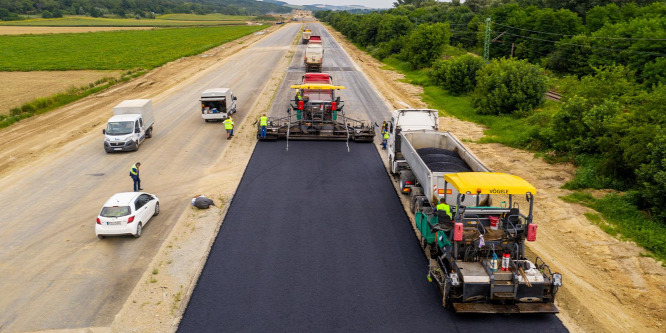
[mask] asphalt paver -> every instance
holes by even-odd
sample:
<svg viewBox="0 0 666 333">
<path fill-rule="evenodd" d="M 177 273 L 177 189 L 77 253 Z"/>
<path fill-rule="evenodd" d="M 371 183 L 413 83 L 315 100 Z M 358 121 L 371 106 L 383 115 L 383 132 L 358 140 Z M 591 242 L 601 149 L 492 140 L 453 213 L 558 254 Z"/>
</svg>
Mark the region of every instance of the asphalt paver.
<svg viewBox="0 0 666 333">
<path fill-rule="evenodd" d="M 456 332 L 561 332 L 566 330 L 557 317 L 550 315 L 522 316 L 494 315 L 458 315 L 442 308 L 440 296 L 435 286 L 427 282 L 427 262 L 376 149 L 372 144 L 353 143 L 348 151 L 344 142 L 299 141 L 289 143 L 288 152 L 284 141 L 258 143 L 210 253 L 179 327 L 178 332 L 219 332 L 223 331 L 274 332 L 329 331 L 344 332 L 410 332 L 418 330 Z"/>
</svg>

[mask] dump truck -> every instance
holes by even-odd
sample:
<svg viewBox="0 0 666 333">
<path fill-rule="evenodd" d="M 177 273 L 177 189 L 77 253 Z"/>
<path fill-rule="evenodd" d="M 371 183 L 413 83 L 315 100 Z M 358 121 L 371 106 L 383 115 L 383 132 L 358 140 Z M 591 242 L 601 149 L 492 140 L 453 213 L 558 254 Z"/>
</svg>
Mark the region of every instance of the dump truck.
<svg viewBox="0 0 666 333">
<path fill-rule="evenodd" d="M 409 196 L 409 211 L 413 213 L 417 237 L 429 260 L 429 280 L 436 283 L 442 295 L 442 305 L 461 313 L 558 313 L 554 303 L 555 296 L 562 283 L 562 275 L 553 271 L 539 256 L 532 261 L 525 256 L 525 241 L 536 241 L 537 226 L 533 220 L 533 206 L 536 189 L 522 178 L 512 175 L 492 172 L 451 133 L 438 131 L 438 110 L 424 109 L 404 109 L 394 111 L 388 124 L 389 138 L 387 151 L 390 171 L 397 179 L 400 192 Z M 439 203 L 449 205 L 450 215 L 444 210 L 436 211 Z"/>
<path fill-rule="evenodd" d="M 104 148 L 107 153 L 125 151 L 137 151 L 141 143 L 147 138 L 151 138 L 153 133 L 154 118 L 153 114 L 152 103 L 150 99 L 124 100 L 113 108 L 113 115 L 107 122 L 106 128 L 102 131 L 105 137 L 104 142 Z"/>
<path fill-rule="evenodd" d="M 202 92 L 200 97 L 202 118 L 207 122 L 212 121 L 223 121 L 236 112 L 236 102 L 237 98 L 233 93 L 230 88 L 211 88 Z"/>
<path fill-rule="evenodd" d="M 304 44 L 308 44 L 312 33 L 310 29 L 305 29 L 302 34 L 302 43 Z"/>
<path fill-rule="evenodd" d="M 310 44 L 306 47 L 304 59 L 304 63 L 306 68 L 306 72 L 322 72 L 323 54 L 324 52 L 322 44 L 318 43 L 314 44 Z"/>
<path fill-rule="evenodd" d="M 341 140 L 363 142 L 372 142 L 375 135 L 374 127 L 370 122 L 357 120 L 346 117 L 344 110 L 344 103 L 339 96 L 336 96 L 336 91 L 346 88 L 342 86 L 332 85 L 330 75 L 323 73 L 306 73 L 301 84 L 290 87 L 296 90 L 295 97 L 291 100 L 287 116 L 283 117 L 269 117 L 266 129 L 266 138 L 261 137 L 261 125 L 257 129 L 257 139 L 264 140 L 290 139 L 295 140 Z"/>
</svg>

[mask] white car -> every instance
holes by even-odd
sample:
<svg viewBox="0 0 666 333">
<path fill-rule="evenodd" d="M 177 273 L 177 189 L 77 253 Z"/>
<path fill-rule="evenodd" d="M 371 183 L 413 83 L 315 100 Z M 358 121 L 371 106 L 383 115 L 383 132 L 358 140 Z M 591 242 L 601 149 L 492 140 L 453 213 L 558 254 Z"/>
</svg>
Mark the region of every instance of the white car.
<svg viewBox="0 0 666 333">
<path fill-rule="evenodd" d="M 119 235 L 132 235 L 137 238 L 141 236 L 142 229 L 149 221 L 151 217 L 159 214 L 159 199 L 154 195 L 143 192 L 124 192 L 113 195 L 104 205 L 96 220 L 95 232 L 98 238 L 102 239 L 106 236 Z"/>
</svg>

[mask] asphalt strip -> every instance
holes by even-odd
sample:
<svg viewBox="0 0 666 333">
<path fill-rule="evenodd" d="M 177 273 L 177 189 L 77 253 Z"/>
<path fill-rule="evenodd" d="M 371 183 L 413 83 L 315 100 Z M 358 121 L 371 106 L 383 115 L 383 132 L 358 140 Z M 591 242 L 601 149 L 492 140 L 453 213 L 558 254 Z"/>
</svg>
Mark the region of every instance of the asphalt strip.
<svg viewBox="0 0 666 333">
<path fill-rule="evenodd" d="M 373 144 L 350 143 L 350 153 L 343 142 L 291 141 L 287 152 L 284 141 L 258 142 L 179 326 L 178 332 L 412 332 L 417 330 L 456 332 L 496 332 L 503 330 L 514 332 L 559 332 L 567 331 L 557 317 L 551 315 L 521 316 L 495 315 L 458 315 L 441 307 L 441 298 L 435 287 L 426 280 L 427 264 L 404 210 Z"/>
</svg>

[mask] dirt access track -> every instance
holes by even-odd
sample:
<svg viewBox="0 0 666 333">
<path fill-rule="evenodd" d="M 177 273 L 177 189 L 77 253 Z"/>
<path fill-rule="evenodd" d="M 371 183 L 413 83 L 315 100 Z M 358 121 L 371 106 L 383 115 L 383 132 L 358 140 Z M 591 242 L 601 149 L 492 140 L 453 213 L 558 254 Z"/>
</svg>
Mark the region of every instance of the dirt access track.
<svg viewBox="0 0 666 333">
<path fill-rule="evenodd" d="M 575 168 L 568 164 L 548 164 L 531 153 L 497 144 L 485 144 L 473 143 L 484 136 L 484 128 L 477 124 L 450 117 L 440 117 L 440 129 L 450 131 L 463 140 L 472 151 L 494 171 L 516 174 L 536 186 L 538 191 L 535 202 L 535 220 L 539 225 L 537 242 L 528 243 L 529 250 L 544 259 L 554 270 L 563 273 L 564 287 L 559 291 L 557 304 L 561 311 L 560 318 L 572 332 L 663 332 L 666 319 L 666 269 L 653 259 L 641 256 L 645 250 L 630 242 L 624 242 L 612 237 L 590 223 L 583 214 L 592 210 L 576 204 L 567 203 L 559 198 L 572 192 L 560 188 L 574 176 Z M 373 83 L 394 108 L 427 108 L 420 96 L 423 89 L 400 81 L 405 78 L 397 72 L 381 69 L 384 65 L 350 43 L 340 34 L 327 26 L 329 30 L 363 69 L 367 76 L 374 78 Z"/>
<path fill-rule="evenodd" d="M 558 296 L 558 305 L 563 313 L 559 316 L 570 330 L 584 332 L 662 332 L 665 319 L 666 270 L 652 259 L 639 256 L 642 250 L 632 243 L 618 241 L 589 223 L 583 214 L 588 209 L 564 202 L 557 197 L 569 193 L 559 187 L 573 176 L 574 168 L 568 165 L 552 165 L 534 158 L 533 154 L 495 144 L 467 143 L 474 153 L 495 171 L 508 172 L 524 177 L 538 188 L 535 219 L 540 226 L 537 243 L 530 244 L 530 249 L 563 274 L 565 285 Z M 23 121 L 0 132 L 0 179 L 11 176 L 23 167 L 36 163 L 47 163 L 57 149 L 80 135 L 99 129 L 108 116 L 108 111 L 82 116 L 82 111 L 108 107 L 118 101 L 138 96 L 152 96 L 180 86 L 192 75 L 248 46 L 261 36 L 253 35 L 209 51 L 210 57 L 191 57 L 172 62 L 141 77 L 55 111 Z M 155 327 L 170 327 L 174 315 L 181 311 L 188 286 L 178 279 L 171 282 L 175 290 L 159 286 L 179 273 L 168 267 L 172 260 L 193 261 L 187 254 L 174 249 L 192 246 L 206 247 L 205 238 L 215 231 L 215 224 L 225 212 L 217 210 L 198 212 L 191 210 L 181 217 L 153 262 L 159 271 L 156 284 L 149 280 L 153 274 L 148 270 L 114 323 L 113 328 L 100 328 L 92 331 L 163 331 Z M 381 69 L 383 65 L 345 41 L 343 37 L 329 29 L 389 102 L 396 108 L 425 106 L 418 96 L 419 88 L 398 81 L 401 75 Z M 229 201 L 253 148 L 254 128 L 245 121 L 237 135 L 241 140 L 231 142 L 223 157 L 233 161 L 213 176 L 202 181 L 226 179 L 214 192 L 212 184 L 200 188 L 207 194 L 212 190 L 216 201 Z M 462 139 L 477 140 L 483 136 L 483 127 L 445 116 L 441 121 L 441 128 L 450 130 Z M 134 317 L 129 309 L 143 311 L 154 317 L 165 326 L 141 326 L 142 318 Z M 248 117 L 269 106 L 271 95 L 264 92 Z M 276 88 L 280 81 L 278 72 L 268 87 Z M 190 265 L 197 266 L 201 262 L 196 260 Z"/>
</svg>

